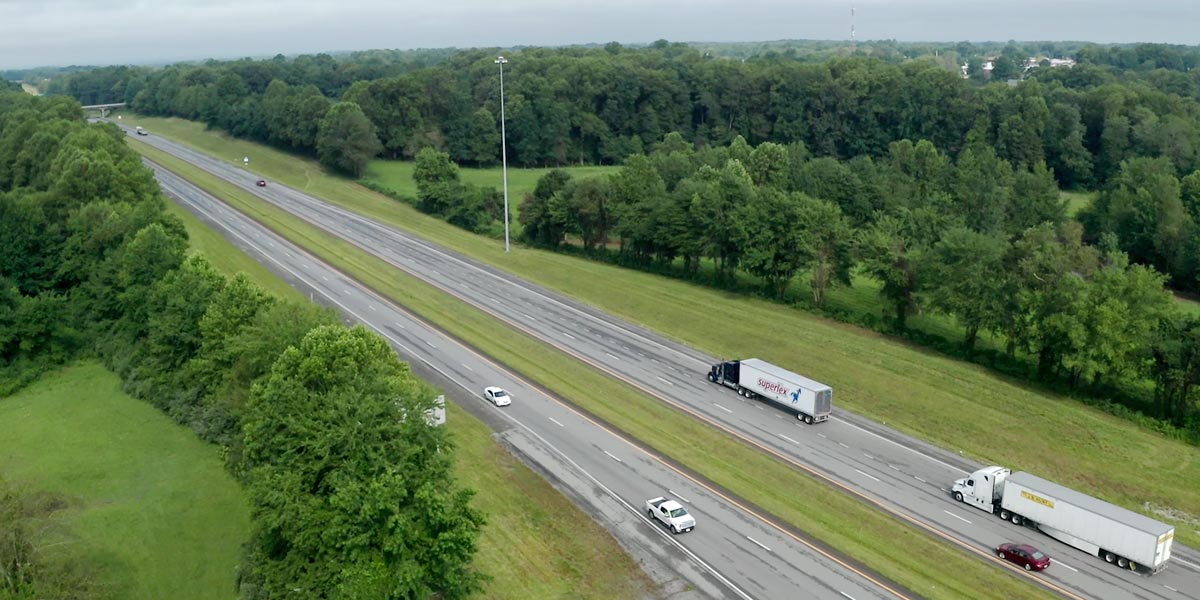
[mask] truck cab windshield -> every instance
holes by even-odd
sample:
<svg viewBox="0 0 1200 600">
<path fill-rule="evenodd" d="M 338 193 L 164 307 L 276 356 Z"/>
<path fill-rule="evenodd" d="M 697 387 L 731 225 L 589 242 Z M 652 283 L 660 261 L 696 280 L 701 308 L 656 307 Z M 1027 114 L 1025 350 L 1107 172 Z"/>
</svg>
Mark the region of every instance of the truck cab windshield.
<svg viewBox="0 0 1200 600">
<path fill-rule="evenodd" d="M 670 512 L 670 517 L 675 518 L 685 516 L 688 514 L 686 510 L 682 508 L 678 508 Z"/>
</svg>

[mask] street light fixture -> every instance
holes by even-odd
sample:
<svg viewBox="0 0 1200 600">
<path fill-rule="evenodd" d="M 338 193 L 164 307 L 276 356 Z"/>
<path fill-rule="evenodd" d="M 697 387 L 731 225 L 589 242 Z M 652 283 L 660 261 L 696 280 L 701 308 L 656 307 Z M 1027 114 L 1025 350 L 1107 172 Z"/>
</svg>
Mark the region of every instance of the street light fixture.
<svg viewBox="0 0 1200 600">
<path fill-rule="evenodd" d="M 505 247 L 506 254 L 510 251 L 509 224 L 509 214 L 507 180 L 506 139 L 505 123 L 504 100 L 503 71 L 504 64 L 509 61 L 502 56 L 500 56 L 493 62 L 499 65 L 500 75 L 500 92 L 501 114 L 502 138 L 502 162 L 504 205 Z"/>
</svg>

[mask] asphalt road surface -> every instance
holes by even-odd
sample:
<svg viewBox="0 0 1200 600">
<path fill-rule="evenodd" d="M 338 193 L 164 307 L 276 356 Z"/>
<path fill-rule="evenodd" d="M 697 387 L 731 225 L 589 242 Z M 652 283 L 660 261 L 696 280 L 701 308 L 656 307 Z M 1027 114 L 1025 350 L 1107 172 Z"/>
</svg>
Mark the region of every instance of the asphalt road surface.
<svg viewBox="0 0 1200 600">
<path fill-rule="evenodd" d="M 362 323 L 386 338 L 417 371 L 444 385 L 448 396 L 500 427 L 505 442 L 568 488 L 580 503 L 628 546 L 647 548 L 706 596 L 753 599 L 794 597 L 798 589 L 806 597 L 830 599 L 903 598 L 867 573 L 807 545 L 594 422 L 481 355 L 461 345 L 278 236 L 170 172 L 153 167 L 165 194 L 209 223 L 244 250 L 316 300 L 335 307 L 350 321 Z M 696 530 L 674 536 L 643 513 L 645 499 L 661 495 L 679 499 L 697 518 Z M 482 398 L 482 389 L 492 384 L 506 388 L 515 398 L 510 406 L 496 408 Z"/>
<path fill-rule="evenodd" d="M 1170 569 L 1152 577 L 1124 571 L 1030 529 L 1016 527 L 982 511 L 954 502 L 947 491 L 954 480 L 981 466 L 854 414 L 836 410 L 831 421 L 806 427 L 789 413 L 757 401 L 745 400 L 731 390 L 708 383 L 704 375 L 716 359 L 486 265 L 467 259 L 402 231 L 395 230 L 282 185 L 254 186 L 260 177 L 239 167 L 153 135 L 137 138 L 242 187 L 263 199 L 342 238 L 513 326 L 657 398 L 756 445 L 801 470 L 815 474 L 961 546 L 984 555 L 1003 541 L 1031 542 L 1055 558 L 1054 566 L 1036 576 L 1066 595 L 1088 598 L 1200 598 L 1200 554 L 1177 543 Z"/>
</svg>

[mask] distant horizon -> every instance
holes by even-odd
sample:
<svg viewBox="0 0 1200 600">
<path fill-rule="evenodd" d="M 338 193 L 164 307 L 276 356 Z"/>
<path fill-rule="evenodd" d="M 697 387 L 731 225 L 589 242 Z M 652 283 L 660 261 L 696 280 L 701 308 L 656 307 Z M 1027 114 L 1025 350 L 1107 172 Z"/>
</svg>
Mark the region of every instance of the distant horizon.
<svg viewBox="0 0 1200 600">
<path fill-rule="evenodd" d="M 1195 24 L 1200 22 L 1200 1 L 1188 0 L 1011 0 L 998 4 L 977 0 L 616 0 L 511 0 L 501 3 L 479 0 L 441 0 L 431 3 L 399 3 L 387 0 L 86 0 L 3 0 L 5 18 L 0 21 L 0 61 L 7 70 L 52 65 L 166 64 L 196 60 L 318 53 L 333 48 L 468 48 L 551 47 L 616 42 L 633 45 L 658 40 L 715 40 L 707 43 L 743 43 L 765 40 L 850 41 L 852 28 L 859 40 L 914 42 L 1038 40 L 1088 40 L 1095 44 L 1161 43 L 1190 45 L 1200 43 Z"/>
<path fill-rule="evenodd" d="M 269 52 L 246 55 L 236 54 L 186 57 L 171 59 L 156 59 L 141 61 L 102 63 L 41 64 L 33 66 L 9 66 L 0 64 L 0 71 L 28 71 L 40 69 L 94 68 L 123 66 L 138 67 L 168 66 L 173 64 L 201 62 L 210 60 L 221 61 L 231 61 L 243 59 L 266 60 L 281 54 L 288 58 L 324 54 L 335 55 L 378 50 L 385 51 L 411 51 L 451 49 L 465 51 L 487 48 L 506 50 L 538 48 L 557 48 L 591 46 L 601 47 L 613 41 L 581 42 L 561 44 L 521 44 L 509 46 L 464 46 L 376 47 L 356 49 L 332 49 L 292 52 Z M 1165 42 L 1101 42 L 1071 39 L 1057 40 L 1048 39 L 1006 40 L 907 40 L 884 39 L 866 40 L 858 39 L 855 43 L 865 45 L 880 43 L 951 45 L 964 42 L 977 45 L 1015 43 L 1019 44 L 1044 43 L 1081 44 L 1103 46 L 1129 46 L 1145 44 L 1153 44 L 1193 48 L 1200 48 L 1200 44 L 1181 44 Z M 811 42 L 850 43 L 848 39 L 788 38 L 749 40 L 695 40 L 685 41 L 665 40 L 671 43 L 680 43 L 688 45 L 711 44 L 746 44 L 788 42 Z M 659 39 L 642 42 L 619 42 L 622 46 L 634 48 L 650 46 Z"/>
</svg>

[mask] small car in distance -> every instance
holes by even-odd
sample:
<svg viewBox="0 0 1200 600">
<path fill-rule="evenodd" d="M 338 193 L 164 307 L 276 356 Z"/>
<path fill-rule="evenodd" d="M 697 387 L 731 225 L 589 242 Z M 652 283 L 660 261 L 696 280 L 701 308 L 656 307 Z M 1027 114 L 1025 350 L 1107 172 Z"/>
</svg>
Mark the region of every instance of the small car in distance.
<svg viewBox="0 0 1200 600">
<path fill-rule="evenodd" d="M 149 135 L 147 131 L 140 126 L 137 126 L 135 130 L 137 135 L 144 136 L 145 136 Z"/>
<path fill-rule="evenodd" d="M 484 389 L 484 398 L 498 407 L 511 405 L 511 397 L 506 391 L 499 387 L 489 386 Z"/>
<path fill-rule="evenodd" d="M 1004 543 L 995 548 L 998 557 L 1023 567 L 1026 571 L 1039 571 L 1044 570 L 1050 566 L 1051 558 L 1034 547 L 1026 544 Z"/>
<path fill-rule="evenodd" d="M 259 187 L 265 187 L 268 183 L 264 180 L 258 180 L 255 184 Z"/>
</svg>

